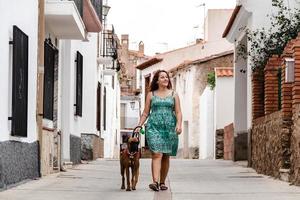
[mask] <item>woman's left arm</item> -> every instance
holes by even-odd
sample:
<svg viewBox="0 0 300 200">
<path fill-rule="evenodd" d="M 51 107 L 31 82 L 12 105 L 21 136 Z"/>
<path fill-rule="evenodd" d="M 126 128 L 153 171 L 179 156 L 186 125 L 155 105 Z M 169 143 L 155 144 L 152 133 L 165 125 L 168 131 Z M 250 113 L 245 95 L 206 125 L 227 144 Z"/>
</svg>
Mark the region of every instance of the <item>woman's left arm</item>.
<svg viewBox="0 0 300 200">
<path fill-rule="evenodd" d="M 177 134 L 181 134 L 182 130 L 182 114 L 181 110 L 180 101 L 177 93 L 175 96 L 175 112 L 177 121 L 176 124 L 176 130 Z"/>
</svg>

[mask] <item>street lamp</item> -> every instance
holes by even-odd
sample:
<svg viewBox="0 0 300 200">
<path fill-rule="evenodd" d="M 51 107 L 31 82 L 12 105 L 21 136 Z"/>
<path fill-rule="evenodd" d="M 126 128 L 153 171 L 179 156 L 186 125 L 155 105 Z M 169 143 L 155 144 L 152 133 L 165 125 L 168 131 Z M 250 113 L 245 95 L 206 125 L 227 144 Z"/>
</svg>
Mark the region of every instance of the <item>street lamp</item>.
<svg viewBox="0 0 300 200">
<path fill-rule="evenodd" d="M 111 7 L 107 5 L 103 5 L 102 8 L 102 13 L 105 18 L 107 16 L 109 11 Z"/>
<path fill-rule="evenodd" d="M 133 101 L 134 102 L 130 102 L 131 109 L 134 110 L 135 106 L 135 102 Z"/>
</svg>

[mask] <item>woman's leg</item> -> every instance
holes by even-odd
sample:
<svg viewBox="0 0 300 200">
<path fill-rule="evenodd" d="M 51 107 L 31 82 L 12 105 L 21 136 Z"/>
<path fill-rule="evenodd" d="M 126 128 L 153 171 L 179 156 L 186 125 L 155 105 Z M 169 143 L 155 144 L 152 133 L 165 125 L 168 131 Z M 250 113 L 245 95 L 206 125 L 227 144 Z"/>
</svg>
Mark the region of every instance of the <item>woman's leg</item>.
<svg viewBox="0 0 300 200">
<path fill-rule="evenodd" d="M 164 154 L 162 158 L 161 166 L 160 179 L 160 183 L 165 183 L 166 178 L 168 174 L 169 168 L 170 156 L 165 154 Z"/>
<path fill-rule="evenodd" d="M 160 174 L 161 169 L 161 165 L 162 157 L 163 157 L 162 153 L 152 153 L 152 166 L 151 164 L 152 170 L 152 178 L 154 183 L 157 182 L 158 182 Z"/>
</svg>

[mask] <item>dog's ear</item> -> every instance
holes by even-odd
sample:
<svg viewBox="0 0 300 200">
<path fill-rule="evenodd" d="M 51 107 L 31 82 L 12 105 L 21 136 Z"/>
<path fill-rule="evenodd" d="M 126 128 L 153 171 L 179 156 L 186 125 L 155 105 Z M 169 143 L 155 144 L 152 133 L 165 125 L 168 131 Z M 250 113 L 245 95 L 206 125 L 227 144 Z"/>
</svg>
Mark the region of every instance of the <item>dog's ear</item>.
<svg viewBox="0 0 300 200">
<path fill-rule="evenodd" d="M 122 137 L 122 141 L 123 143 L 127 143 L 129 138 L 127 135 L 123 135 Z"/>
</svg>

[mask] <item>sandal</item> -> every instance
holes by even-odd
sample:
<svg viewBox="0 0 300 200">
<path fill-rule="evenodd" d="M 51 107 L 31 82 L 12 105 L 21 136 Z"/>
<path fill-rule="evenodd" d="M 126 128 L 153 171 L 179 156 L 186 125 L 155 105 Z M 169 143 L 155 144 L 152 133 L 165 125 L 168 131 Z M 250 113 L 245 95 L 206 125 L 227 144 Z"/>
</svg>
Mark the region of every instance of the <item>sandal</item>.
<svg viewBox="0 0 300 200">
<path fill-rule="evenodd" d="M 149 184 L 149 188 L 153 190 L 154 191 L 159 191 L 159 186 L 158 182 L 153 183 Z"/>
<path fill-rule="evenodd" d="M 169 188 L 164 184 L 166 183 L 160 183 L 160 190 L 167 190 Z"/>
</svg>

